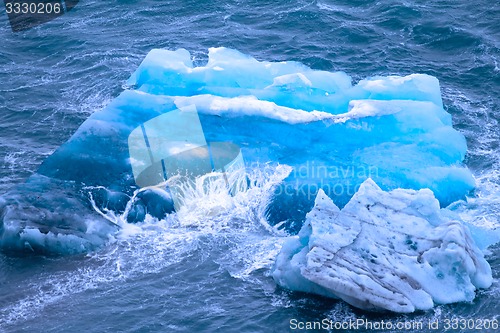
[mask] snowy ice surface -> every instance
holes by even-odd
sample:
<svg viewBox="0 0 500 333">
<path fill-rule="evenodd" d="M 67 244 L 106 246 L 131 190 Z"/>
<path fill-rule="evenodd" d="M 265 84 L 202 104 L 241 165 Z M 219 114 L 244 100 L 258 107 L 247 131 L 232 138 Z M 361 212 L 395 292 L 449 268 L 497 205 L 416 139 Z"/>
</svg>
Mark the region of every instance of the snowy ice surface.
<svg viewBox="0 0 500 333">
<path fill-rule="evenodd" d="M 399 189 L 388 192 L 382 191 L 371 179 L 367 179 L 345 207 L 341 211 L 323 191 L 319 192 L 313 209 L 307 214 L 306 221 L 298 236 L 293 236 L 286 242 L 277 258 L 273 276 L 277 283 L 286 288 L 342 299 L 353 306 L 368 310 L 388 310 L 403 313 L 431 309 L 434 305 L 473 300 L 476 288 L 488 288 L 492 283 L 492 271 L 482 253 L 475 244 L 468 229 L 461 221 L 452 219 L 449 211 L 442 213 L 432 192 L 426 188 L 420 191 Z"/>
</svg>

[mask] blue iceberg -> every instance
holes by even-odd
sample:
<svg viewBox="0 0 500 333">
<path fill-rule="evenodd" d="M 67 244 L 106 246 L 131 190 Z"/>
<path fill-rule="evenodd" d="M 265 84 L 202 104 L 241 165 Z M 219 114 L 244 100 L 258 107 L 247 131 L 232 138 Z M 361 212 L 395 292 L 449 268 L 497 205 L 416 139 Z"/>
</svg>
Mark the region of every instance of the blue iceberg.
<svg viewBox="0 0 500 333">
<path fill-rule="evenodd" d="M 307 211 L 311 209 L 317 192 L 320 187 L 340 206 L 345 205 L 363 181 L 370 177 L 386 191 L 400 187 L 413 189 L 430 188 L 444 207 L 463 197 L 474 188 L 474 180 L 470 173 L 462 164 L 466 151 L 465 137 L 452 128 L 451 116 L 444 111 L 437 79 L 431 76 L 415 74 L 404 77 L 379 77 L 363 80 L 354 85 L 345 73 L 313 70 L 297 62 L 262 62 L 233 50 L 222 48 L 211 48 L 207 65 L 197 67 L 193 65 L 190 54 L 184 50 L 172 51 L 152 50 L 127 83 L 132 88 L 125 104 L 147 106 L 136 100 L 148 99 L 151 108 L 162 108 L 158 104 L 174 103 L 178 107 L 195 106 L 199 113 L 207 141 L 224 141 L 229 139 L 241 148 L 248 166 L 270 162 L 290 165 L 294 170 L 282 186 L 276 190 L 276 204 L 269 206 L 269 216 L 272 221 L 285 221 L 286 230 L 299 231 Z"/>
<path fill-rule="evenodd" d="M 45 253 L 79 253 L 97 249 L 121 228 L 100 213 L 109 212 L 124 214 L 127 223 L 143 221 L 147 215 L 160 219 L 175 212 L 179 188 L 167 184 L 176 168 L 183 173 L 189 163 L 178 163 L 173 157 L 198 158 L 196 175 L 223 168 L 225 173 L 235 165 L 251 169 L 280 164 L 292 167 L 290 175 L 275 189 L 268 207 L 268 223 L 293 234 L 299 231 L 320 189 L 340 207 L 345 206 L 367 178 L 371 178 L 385 191 L 401 188 L 418 190 L 425 188 L 432 190 L 442 207 L 463 198 L 474 188 L 474 180 L 469 170 L 462 164 L 467 149 L 464 137 L 452 127 L 451 117 L 443 108 L 438 79 L 421 74 L 369 78 L 354 84 L 346 73 L 315 70 L 296 62 L 272 62 L 260 61 L 231 49 L 210 48 L 206 65 L 195 66 L 188 51 L 152 50 L 127 82 L 128 88 L 105 108 L 92 114 L 68 141 L 53 153 L 27 181 L 0 197 L 0 247 L 7 251 L 31 251 Z M 153 135 L 163 127 L 148 126 L 168 113 L 196 112 L 197 134 L 179 144 L 182 148 L 162 151 L 165 142 Z M 171 134 L 175 125 L 164 129 Z M 231 155 L 222 156 L 229 146 Z M 141 155 L 135 147 L 145 147 Z M 154 180 L 165 183 L 155 187 Z"/>
</svg>

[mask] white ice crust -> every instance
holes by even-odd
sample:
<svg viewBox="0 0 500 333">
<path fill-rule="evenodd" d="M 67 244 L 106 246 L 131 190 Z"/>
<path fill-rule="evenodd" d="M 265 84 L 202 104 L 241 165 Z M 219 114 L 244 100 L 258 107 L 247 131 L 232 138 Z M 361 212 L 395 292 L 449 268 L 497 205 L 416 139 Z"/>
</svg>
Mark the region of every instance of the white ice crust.
<svg viewBox="0 0 500 333">
<path fill-rule="evenodd" d="M 491 268 L 474 242 L 467 227 L 460 220 L 453 220 L 448 211 L 444 215 L 431 190 L 425 189 L 419 191 L 399 189 L 388 192 L 383 191 L 369 178 L 341 211 L 324 192 L 320 190 L 315 201 L 315 206 L 308 214 L 305 223 L 298 236 L 289 237 L 277 259 L 273 275 L 278 284 L 289 289 L 339 298 L 356 307 L 367 310 L 386 310 L 405 313 L 431 308 L 435 305 L 474 300 L 476 288 L 488 288 L 492 283 Z"/>
</svg>

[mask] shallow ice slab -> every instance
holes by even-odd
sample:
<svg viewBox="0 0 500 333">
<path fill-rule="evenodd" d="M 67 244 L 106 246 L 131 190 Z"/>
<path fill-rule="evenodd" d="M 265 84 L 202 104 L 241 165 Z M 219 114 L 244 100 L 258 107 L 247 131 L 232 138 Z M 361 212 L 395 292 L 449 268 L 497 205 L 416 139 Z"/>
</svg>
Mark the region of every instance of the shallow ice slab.
<svg viewBox="0 0 500 333">
<path fill-rule="evenodd" d="M 473 300 L 476 288 L 488 288 L 492 283 L 492 273 L 489 265 L 475 244 L 467 227 L 459 221 L 451 219 L 449 212 L 442 214 L 437 201 L 430 190 L 424 189 L 419 191 L 398 189 L 388 192 L 383 191 L 369 178 L 362 185 L 346 206 L 341 211 L 323 191 L 319 191 L 314 207 L 307 215 L 306 221 L 298 236 L 291 237 L 285 244 L 277 259 L 273 275 L 278 284 L 289 289 L 339 298 L 356 307 L 368 310 L 387 310 L 399 312 L 431 309 L 434 305 Z"/>
</svg>

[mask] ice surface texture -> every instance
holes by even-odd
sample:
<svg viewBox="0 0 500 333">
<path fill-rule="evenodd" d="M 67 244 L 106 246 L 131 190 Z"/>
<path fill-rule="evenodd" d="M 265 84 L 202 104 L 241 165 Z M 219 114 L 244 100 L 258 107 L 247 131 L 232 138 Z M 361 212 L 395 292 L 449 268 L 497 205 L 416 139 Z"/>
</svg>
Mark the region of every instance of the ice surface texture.
<svg viewBox="0 0 500 333">
<path fill-rule="evenodd" d="M 269 223 L 274 224 L 285 221 L 284 227 L 293 233 L 299 231 L 320 187 L 340 206 L 345 205 L 362 182 L 370 177 L 385 190 L 430 188 L 443 206 L 465 196 L 474 186 L 473 176 L 462 164 L 466 151 L 465 137 L 452 128 L 451 117 L 443 108 L 438 80 L 432 76 L 415 74 L 404 77 L 377 77 L 363 80 L 353 86 L 347 74 L 313 70 L 297 62 L 261 62 L 231 49 L 211 48 L 206 66 L 195 67 L 187 50 L 152 50 L 128 81 L 129 87 L 105 108 L 92 114 L 68 141 L 46 160 L 35 175 L 0 198 L 0 247 L 8 250 L 63 253 L 89 251 L 105 243 L 107 235 L 118 229 L 92 210 L 91 197 L 98 208 L 122 213 L 137 187 L 132 172 L 127 140 L 132 131 L 153 118 L 182 107 L 196 107 L 207 142 L 230 142 L 240 147 L 248 168 L 267 163 L 286 164 L 293 168 L 269 209 Z M 161 218 L 173 210 L 168 196 L 151 191 L 142 193 L 135 199 L 127 217 L 128 222 L 142 221 L 147 214 Z"/>
<path fill-rule="evenodd" d="M 492 283 L 491 269 L 472 239 L 467 227 L 459 221 L 451 219 L 448 212 L 442 214 L 437 201 L 430 190 L 424 189 L 419 191 L 398 189 L 390 192 L 383 191 L 369 178 L 362 185 L 346 206 L 341 211 L 323 191 L 319 192 L 313 209 L 307 215 L 306 221 L 298 236 L 291 237 L 283 247 L 277 259 L 273 277 L 282 286 L 289 289 L 340 298 L 354 306 L 368 310 L 388 310 L 398 312 L 410 312 L 430 309 L 435 305 L 463 301 L 471 301 L 475 296 L 475 288 L 488 288 Z"/>
<path fill-rule="evenodd" d="M 229 139 L 246 148 L 245 159 L 249 161 L 272 161 L 292 165 L 295 169 L 290 179 L 300 178 L 304 181 L 325 187 L 327 192 L 333 188 L 324 185 L 342 184 L 344 191 L 337 191 L 335 201 L 346 203 L 368 174 L 384 189 L 405 188 L 430 188 L 444 206 L 460 198 L 475 186 L 469 171 L 461 165 L 466 152 L 465 138 L 452 128 L 451 117 L 443 108 L 438 80 L 432 76 L 415 74 L 404 77 L 377 77 L 361 81 L 353 87 L 350 77 L 340 72 L 335 73 L 313 70 L 297 62 L 261 62 L 233 50 L 213 47 L 209 52 L 208 65 L 194 68 L 189 53 L 184 50 L 172 51 L 152 50 L 127 83 L 138 90 L 128 94 L 126 104 L 136 105 L 138 99 L 149 101 L 141 106 L 146 109 L 161 108 L 162 103 L 174 102 L 178 106 L 195 105 L 199 113 L 207 115 L 203 128 L 211 139 Z M 142 92 L 158 96 L 152 97 L 136 96 Z"/>
</svg>

